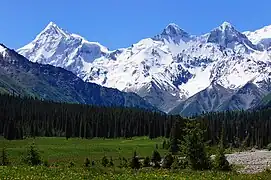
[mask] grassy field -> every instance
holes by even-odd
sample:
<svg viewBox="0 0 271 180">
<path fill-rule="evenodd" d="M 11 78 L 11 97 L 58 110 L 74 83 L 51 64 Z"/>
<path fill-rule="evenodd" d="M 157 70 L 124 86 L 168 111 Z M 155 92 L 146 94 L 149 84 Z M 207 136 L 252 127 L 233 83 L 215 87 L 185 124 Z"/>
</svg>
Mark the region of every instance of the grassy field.
<svg viewBox="0 0 271 180">
<path fill-rule="evenodd" d="M 130 140 L 128 139 L 92 139 L 90 140 L 86 139 L 72 138 L 68 140 L 64 138 L 41 138 L 20 140 L 8 141 L 0 138 L 0 148 L 6 146 L 9 156 L 9 157 L 13 164 L 17 165 L 21 164 L 21 157 L 26 150 L 28 146 L 34 142 L 36 146 L 40 152 L 43 159 L 48 160 L 50 164 L 54 163 L 58 163 L 60 164 L 64 163 L 73 162 L 77 165 L 82 165 L 85 159 L 88 158 L 91 160 L 101 160 L 104 155 L 110 158 L 111 157 L 114 159 L 119 159 L 119 157 L 131 158 L 133 156 L 133 152 L 136 151 L 138 155 L 144 157 L 151 156 L 152 152 L 158 144 L 158 150 L 163 156 L 167 151 L 160 148 L 163 140 L 159 138 L 153 140 L 143 137 L 137 137 Z"/>
<path fill-rule="evenodd" d="M 166 179 L 183 180 L 246 180 L 258 180 L 262 179 L 267 180 L 271 178 L 270 176 L 271 174 L 266 172 L 258 174 L 249 175 L 239 174 L 232 172 L 227 173 L 225 172 L 216 172 L 208 171 L 198 172 L 186 170 L 173 172 L 175 171 L 161 169 L 157 170 L 149 169 L 142 169 L 138 171 L 126 169 L 109 169 L 104 170 L 95 168 L 96 169 L 88 169 L 80 167 L 68 168 L 49 168 L 40 166 L 36 167 L 28 167 L 24 166 L 16 167 L 0 167 L 0 179 L 45 179 L 43 180 L 52 179 L 73 179 L 77 180 L 82 179 L 95 179 L 100 180 L 107 179 L 130 180 L 136 179 L 140 180 L 151 179 L 168 180 Z"/>
<path fill-rule="evenodd" d="M 132 157 L 134 151 L 137 151 L 138 155 L 141 157 L 151 156 L 153 150 L 158 146 L 158 150 L 162 156 L 168 152 L 160 147 L 163 140 L 160 138 L 152 140 L 142 137 L 137 138 L 130 139 L 93 139 L 89 140 L 83 139 L 74 139 L 74 138 L 67 140 L 64 138 L 42 138 L 8 141 L 0 137 L 0 148 L 5 146 L 9 155 L 9 160 L 11 161 L 11 165 L 6 167 L 0 166 L 0 179 L 121 179 L 162 179 L 238 179 L 271 179 L 271 173 L 266 172 L 253 175 L 243 175 L 232 172 L 227 173 L 223 172 L 216 172 L 210 171 L 198 172 L 186 170 L 179 170 L 177 171 L 161 169 L 144 168 L 137 171 L 125 168 L 118 168 L 117 166 L 119 157 L 124 157 L 128 159 Z M 34 141 L 43 159 L 49 161 L 50 167 L 41 166 L 31 167 L 23 164 L 22 157 L 26 150 Z M 101 168 L 100 161 L 104 155 L 114 158 L 115 167 L 107 168 Z M 95 161 L 95 167 L 86 168 L 82 166 L 86 157 Z M 73 167 L 69 167 L 69 162 L 74 162 L 75 166 Z"/>
</svg>

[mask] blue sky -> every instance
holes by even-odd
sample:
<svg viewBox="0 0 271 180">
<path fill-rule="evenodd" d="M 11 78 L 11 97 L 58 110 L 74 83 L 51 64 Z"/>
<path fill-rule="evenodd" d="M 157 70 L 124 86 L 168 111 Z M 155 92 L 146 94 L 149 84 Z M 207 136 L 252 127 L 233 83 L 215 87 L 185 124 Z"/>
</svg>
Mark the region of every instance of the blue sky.
<svg viewBox="0 0 271 180">
<path fill-rule="evenodd" d="M 65 0 L 1 0 L 0 6 L 1 10 L 0 37 L 0 42 L 5 44 L 11 48 L 18 48 L 33 40 L 36 35 L 51 21 L 55 22 L 57 25 L 70 32 L 79 34 L 90 41 L 97 41 L 111 49 L 129 46 L 142 38 L 151 37 L 161 32 L 166 25 L 173 22 L 191 34 L 203 34 L 220 25 L 222 22 L 227 21 L 233 24 L 239 31 L 258 29 L 266 25 L 271 25 L 271 16 L 270 12 L 271 0 L 226 0 L 222 1 L 218 0 L 123 0 Z"/>
</svg>

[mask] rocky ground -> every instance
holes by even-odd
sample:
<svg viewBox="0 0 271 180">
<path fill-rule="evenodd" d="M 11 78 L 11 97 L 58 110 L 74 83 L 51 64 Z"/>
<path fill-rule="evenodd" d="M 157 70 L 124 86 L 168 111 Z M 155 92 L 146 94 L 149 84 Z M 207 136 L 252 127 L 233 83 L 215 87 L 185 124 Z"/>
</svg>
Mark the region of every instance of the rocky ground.
<svg viewBox="0 0 271 180">
<path fill-rule="evenodd" d="M 263 171 L 268 168 L 271 168 L 271 151 L 263 150 L 251 150 L 253 151 L 239 152 L 235 153 L 226 155 L 227 159 L 231 165 L 232 164 L 242 167 L 243 168 L 240 168 L 239 172 L 244 173 L 255 173 Z"/>
</svg>

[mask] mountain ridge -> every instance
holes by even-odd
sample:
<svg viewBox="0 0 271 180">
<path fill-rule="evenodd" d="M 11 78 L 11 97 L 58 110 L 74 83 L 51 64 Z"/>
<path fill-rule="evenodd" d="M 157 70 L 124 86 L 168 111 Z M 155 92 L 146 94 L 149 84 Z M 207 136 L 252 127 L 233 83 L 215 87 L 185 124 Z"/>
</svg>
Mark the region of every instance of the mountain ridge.
<svg viewBox="0 0 271 180">
<path fill-rule="evenodd" d="M 5 93 L 10 93 L 25 96 L 29 96 L 38 97 L 42 99 L 64 102 L 87 104 L 101 106 L 131 107 L 142 108 L 148 110 L 157 111 L 157 109 L 146 102 L 140 97 L 134 93 L 127 93 L 111 88 L 106 88 L 93 83 L 85 82 L 71 72 L 59 67 L 58 67 L 36 63 L 30 61 L 15 51 L 8 48 L 0 44 L 0 49 L 5 49 L 5 51 L 0 50 L 0 92 Z"/>
<path fill-rule="evenodd" d="M 182 101 L 189 98 L 210 86 L 211 82 L 215 81 L 220 85 L 228 89 L 239 89 L 248 82 L 253 81 L 253 83 L 260 87 L 270 80 L 271 66 L 271 52 L 266 45 L 258 44 L 254 44 L 250 41 L 251 37 L 247 37 L 244 33 L 238 31 L 228 22 L 223 23 L 206 34 L 197 36 L 188 33 L 175 24 L 171 23 L 157 35 L 149 38 L 143 39 L 129 47 L 110 51 L 101 45 L 86 46 L 70 33 L 68 37 L 60 38 L 59 35 L 53 34 L 54 40 L 50 39 L 52 35 L 47 37 L 41 38 L 42 46 L 36 41 L 31 41 L 32 46 L 37 48 L 31 48 L 27 45 L 17 51 L 32 61 L 37 61 L 43 64 L 49 64 L 61 67 L 73 72 L 84 81 L 96 83 L 106 87 L 111 87 L 128 92 L 134 92 L 158 108 L 163 111 L 168 112 Z M 42 55 L 37 57 L 37 53 Z"/>
</svg>

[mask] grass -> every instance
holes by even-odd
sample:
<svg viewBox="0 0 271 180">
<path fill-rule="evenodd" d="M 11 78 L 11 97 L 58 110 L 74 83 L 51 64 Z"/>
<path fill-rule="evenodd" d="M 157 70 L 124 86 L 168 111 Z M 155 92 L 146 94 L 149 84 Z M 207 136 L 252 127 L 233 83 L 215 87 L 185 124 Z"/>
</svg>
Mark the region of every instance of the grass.
<svg viewBox="0 0 271 180">
<path fill-rule="evenodd" d="M 26 150 L 28 146 L 34 142 L 36 146 L 40 152 L 43 159 L 48 160 L 50 164 L 53 163 L 65 163 L 73 161 L 76 164 L 83 164 L 85 157 L 96 161 L 101 159 L 105 155 L 114 159 L 118 159 L 120 157 L 131 158 L 135 150 L 139 156 L 143 157 L 147 156 L 151 156 L 152 152 L 155 148 L 157 143 L 159 147 L 161 147 L 162 138 L 151 140 L 144 137 L 138 137 L 131 139 L 103 139 L 97 138 L 89 140 L 87 139 L 72 138 L 68 140 L 64 138 L 54 138 L 56 137 L 49 138 L 48 137 L 44 138 L 29 139 L 9 141 L 0 138 L 0 148 L 5 146 L 9 155 L 9 159 L 13 162 L 12 163 L 17 165 L 21 164 L 21 157 Z M 168 151 L 160 148 L 158 150 L 163 156 Z"/>
<path fill-rule="evenodd" d="M 225 172 L 203 171 L 191 171 L 187 170 L 179 171 L 174 171 L 162 169 L 155 169 L 157 170 L 149 169 L 142 169 L 138 171 L 127 169 L 118 169 L 108 168 L 107 170 L 101 169 L 96 169 L 79 167 L 69 168 L 49 168 L 41 166 L 34 167 L 20 166 L 18 167 L 0 167 L 0 179 L 45 179 L 77 179 L 75 180 L 84 179 L 95 179 L 99 180 L 106 179 L 131 180 L 136 179 L 142 180 L 151 179 L 157 179 L 164 180 L 168 179 L 185 180 L 192 180 L 196 179 L 205 180 L 241 180 L 249 180 L 270 179 L 270 173 L 266 172 L 261 173 L 257 174 L 239 174 L 232 172 Z"/>
<path fill-rule="evenodd" d="M 9 155 L 9 159 L 11 162 L 11 166 L 0 166 L 0 179 L 117 179 L 121 180 L 144 179 L 213 179 L 234 179 L 238 180 L 246 179 L 250 180 L 259 179 L 270 179 L 271 175 L 270 172 L 265 172 L 257 174 L 251 175 L 238 174 L 234 172 L 195 171 L 185 170 L 172 170 L 144 168 L 137 171 L 129 169 L 118 168 L 117 165 L 119 157 L 124 157 L 128 159 L 132 157 L 133 151 L 137 151 L 138 155 L 141 157 L 151 156 L 152 152 L 158 144 L 158 150 L 163 157 L 168 151 L 161 148 L 162 138 L 159 138 L 151 140 L 145 137 L 137 137 L 130 139 L 90 139 L 92 140 L 72 138 L 68 140 L 64 138 L 42 138 L 7 141 L 0 137 L 0 149 L 5 146 Z M 28 146 L 33 143 L 34 141 L 37 148 L 38 148 L 43 159 L 49 161 L 50 167 L 40 166 L 32 167 L 25 165 L 21 162 L 22 156 L 25 152 Z M 100 161 L 104 155 L 114 158 L 115 168 L 105 168 L 100 166 Z M 95 167 L 86 168 L 82 166 L 86 157 L 95 161 Z M 68 167 L 71 161 L 75 163 L 75 167 Z"/>
</svg>

